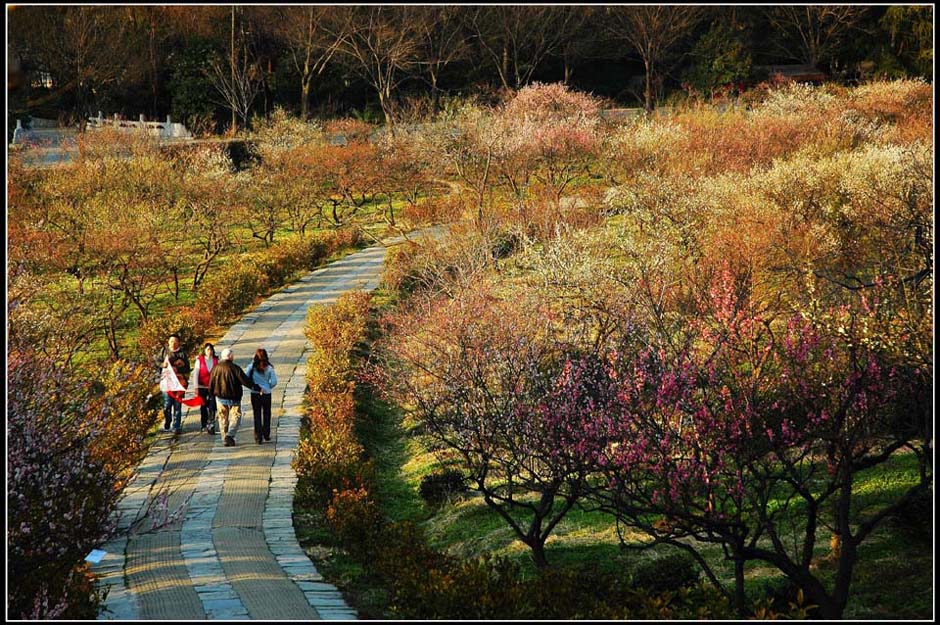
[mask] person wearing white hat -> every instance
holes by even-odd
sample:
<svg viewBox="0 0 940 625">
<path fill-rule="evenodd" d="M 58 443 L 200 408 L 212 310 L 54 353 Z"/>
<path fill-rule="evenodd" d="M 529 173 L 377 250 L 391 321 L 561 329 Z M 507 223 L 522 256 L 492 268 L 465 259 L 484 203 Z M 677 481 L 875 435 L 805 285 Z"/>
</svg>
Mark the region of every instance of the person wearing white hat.
<svg viewBox="0 0 940 625">
<path fill-rule="evenodd" d="M 230 347 L 222 350 L 220 362 L 213 368 L 210 376 L 209 391 L 217 399 L 219 430 L 224 442 L 224 446 L 229 447 L 236 445 L 236 437 L 241 418 L 240 405 L 243 393 L 243 386 L 256 391 L 260 390 L 259 386 L 251 381 L 240 367 L 234 363 L 234 355 Z"/>
</svg>

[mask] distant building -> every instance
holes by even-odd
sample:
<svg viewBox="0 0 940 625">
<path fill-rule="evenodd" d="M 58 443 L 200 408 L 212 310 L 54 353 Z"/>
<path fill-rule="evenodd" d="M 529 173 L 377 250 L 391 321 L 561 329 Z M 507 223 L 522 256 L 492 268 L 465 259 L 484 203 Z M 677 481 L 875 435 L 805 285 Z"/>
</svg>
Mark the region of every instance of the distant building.
<svg viewBox="0 0 940 625">
<path fill-rule="evenodd" d="M 42 88 L 51 89 L 53 86 L 53 79 L 51 73 L 44 71 L 40 71 L 33 79 L 30 84 L 34 88 Z"/>
<path fill-rule="evenodd" d="M 762 72 L 766 72 L 769 78 L 779 75 L 783 78 L 794 82 L 819 84 L 829 79 L 829 75 L 825 72 L 812 65 L 804 64 L 785 64 L 781 65 L 766 65 L 756 66 L 755 69 Z"/>
</svg>

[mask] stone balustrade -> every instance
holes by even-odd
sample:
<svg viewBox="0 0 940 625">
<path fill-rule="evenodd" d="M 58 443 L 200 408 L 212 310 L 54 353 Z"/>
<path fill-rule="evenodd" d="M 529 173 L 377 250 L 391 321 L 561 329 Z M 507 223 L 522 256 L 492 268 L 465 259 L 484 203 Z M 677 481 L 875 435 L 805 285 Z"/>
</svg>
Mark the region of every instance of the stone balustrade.
<svg viewBox="0 0 940 625">
<path fill-rule="evenodd" d="M 116 128 L 124 130 L 144 130 L 149 134 L 160 139 L 191 139 L 192 135 L 184 124 L 173 122 L 169 114 L 165 121 L 147 121 L 142 113 L 137 121 L 122 119 L 116 114 L 109 118 L 104 117 L 100 110 L 98 116 L 89 118 L 88 123 L 88 128 Z"/>
<path fill-rule="evenodd" d="M 160 140 L 179 140 L 192 139 L 192 133 L 181 123 L 173 122 L 169 114 L 165 121 L 146 121 L 144 114 L 140 115 L 138 120 L 121 119 L 116 113 L 111 117 L 104 117 L 100 110 L 98 116 L 88 118 L 86 129 L 91 131 L 107 128 L 117 129 L 128 132 L 143 131 Z M 11 145 L 31 145 L 58 144 L 60 136 L 75 134 L 76 129 L 61 127 L 26 128 L 23 124 L 23 120 L 17 119 Z"/>
</svg>

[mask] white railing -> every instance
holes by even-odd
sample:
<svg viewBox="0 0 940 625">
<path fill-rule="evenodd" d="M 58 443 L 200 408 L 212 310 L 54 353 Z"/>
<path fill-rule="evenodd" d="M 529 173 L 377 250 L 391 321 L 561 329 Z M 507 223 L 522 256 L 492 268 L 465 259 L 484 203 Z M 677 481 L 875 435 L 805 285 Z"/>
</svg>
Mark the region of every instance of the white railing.
<svg viewBox="0 0 940 625">
<path fill-rule="evenodd" d="M 112 117 L 105 118 L 99 110 L 98 116 L 88 118 L 86 128 L 90 130 L 110 128 L 128 132 L 144 132 L 160 140 L 179 140 L 192 139 L 192 135 L 184 124 L 173 122 L 169 115 L 165 121 L 146 121 L 142 113 L 137 121 L 122 119 L 116 114 Z M 24 128 L 21 120 L 17 119 L 11 145 L 43 143 L 45 141 L 56 143 L 55 139 L 60 136 L 70 136 L 74 134 L 76 129 L 60 127 Z"/>
<path fill-rule="evenodd" d="M 171 117 L 167 116 L 165 122 L 155 121 L 146 121 L 142 113 L 137 121 L 122 119 L 115 113 L 113 117 L 105 118 L 99 110 L 98 117 L 92 117 L 88 119 L 88 128 L 115 128 L 130 131 L 144 131 L 153 136 L 163 139 L 189 139 L 193 137 L 184 124 L 172 122 Z"/>
</svg>

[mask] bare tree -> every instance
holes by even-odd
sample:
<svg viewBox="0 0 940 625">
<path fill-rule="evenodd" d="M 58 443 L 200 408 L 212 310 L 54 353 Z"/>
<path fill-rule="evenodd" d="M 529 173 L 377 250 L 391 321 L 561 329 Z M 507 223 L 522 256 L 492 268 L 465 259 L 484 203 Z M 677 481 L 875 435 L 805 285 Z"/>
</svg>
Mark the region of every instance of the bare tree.
<svg viewBox="0 0 940 625">
<path fill-rule="evenodd" d="M 450 5 L 446 6 L 430 6 L 418 8 L 417 30 L 419 38 L 419 65 L 423 67 L 427 73 L 433 102 L 436 108 L 439 95 L 438 81 L 440 74 L 450 63 L 465 58 L 469 50 L 469 36 L 460 15 L 466 10 L 458 6 Z"/>
<path fill-rule="evenodd" d="M 703 14 L 701 7 L 690 6 L 645 5 L 607 7 L 607 28 L 615 38 L 625 40 L 639 55 L 644 64 L 645 74 L 644 106 L 647 111 L 652 111 L 654 104 L 654 83 L 660 76 L 662 66 L 669 54 L 692 30 Z"/>
<path fill-rule="evenodd" d="M 236 45 L 236 6 L 232 6 L 231 12 L 230 55 L 227 64 L 217 59 L 212 59 L 206 72 L 223 100 L 222 104 L 229 107 L 232 112 L 232 131 L 237 127 L 236 114 L 242 121 L 247 127 L 251 107 L 261 88 L 261 70 L 251 58 L 248 41 L 242 32 L 240 45 Z"/>
<path fill-rule="evenodd" d="M 563 77 L 563 84 L 570 84 L 574 62 L 589 55 L 592 49 L 597 43 L 598 39 L 596 35 L 589 32 L 589 28 L 595 23 L 592 19 L 597 13 L 597 7 L 587 6 L 567 6 L 556 9 L 560 12 L 566 12 L 570 14 L 568 19 L 559 21 L 561 41 L 557 54 L 562 60 L 564 72 Z"/>
<path fill-rule="evenodd" d="M 340 51 L 351 70 L 365 80 L 376 92 L 387 124 L 393 123 L 394 93 L 398 86 L 407 76 L 407 72 L 418 63 L 418 32 L 414 26 L 414 7 L 365 6 L 354 9 L 353 26 L 340 45 Z"/>
<path fill-rule="evenodd" d="M 567 7 L 535 6 L 485 6 L 477 8 L 468 13 L 468 23 L 474 34 L 483 54 L 496 68 L 503 88 L 517 89 L 529 82 L 540 63 L 560 48 L 570 34 L 569 26 L 579 13 Z"/>
<path fill-rule="evenodd" d="M 286 46 L 290 59 L 301 78 L 301 119 L 307 119 L 309 115 L 311 88 L 314 78 L 321 75 L 338 51 L 348 34 L 351 13 L 348 9 L 341 7 L 313 6 L 308 5 L 278 7 L 273 16 L 275 34 Z"/>
<path fill-rule="evenodd" d="M 126 48 L 127 23 L 120 15 L 106 7 L 84 6 L 29 6 L 10 9 L 11 28 L 17 33 L 17 47 L 38 65 L 39 71 L 47 73 L 51 79 L 54 99 L 61 99 L 71 95 L 73 109 L 83 127 L 85 118 L 91 113 L 96 100 L 120 78 L 127 59 Z"/>
<path fill-rule="evenodd" d="M 869 8 L 862 6 L 785 6 L 775 7 L 768 12 L 768 20 L 780 35 L 773 40 L 777 50 L 786 57 L 813 65 L 829 59 L 846 34 L 857 28 Z"/>
</svg>

